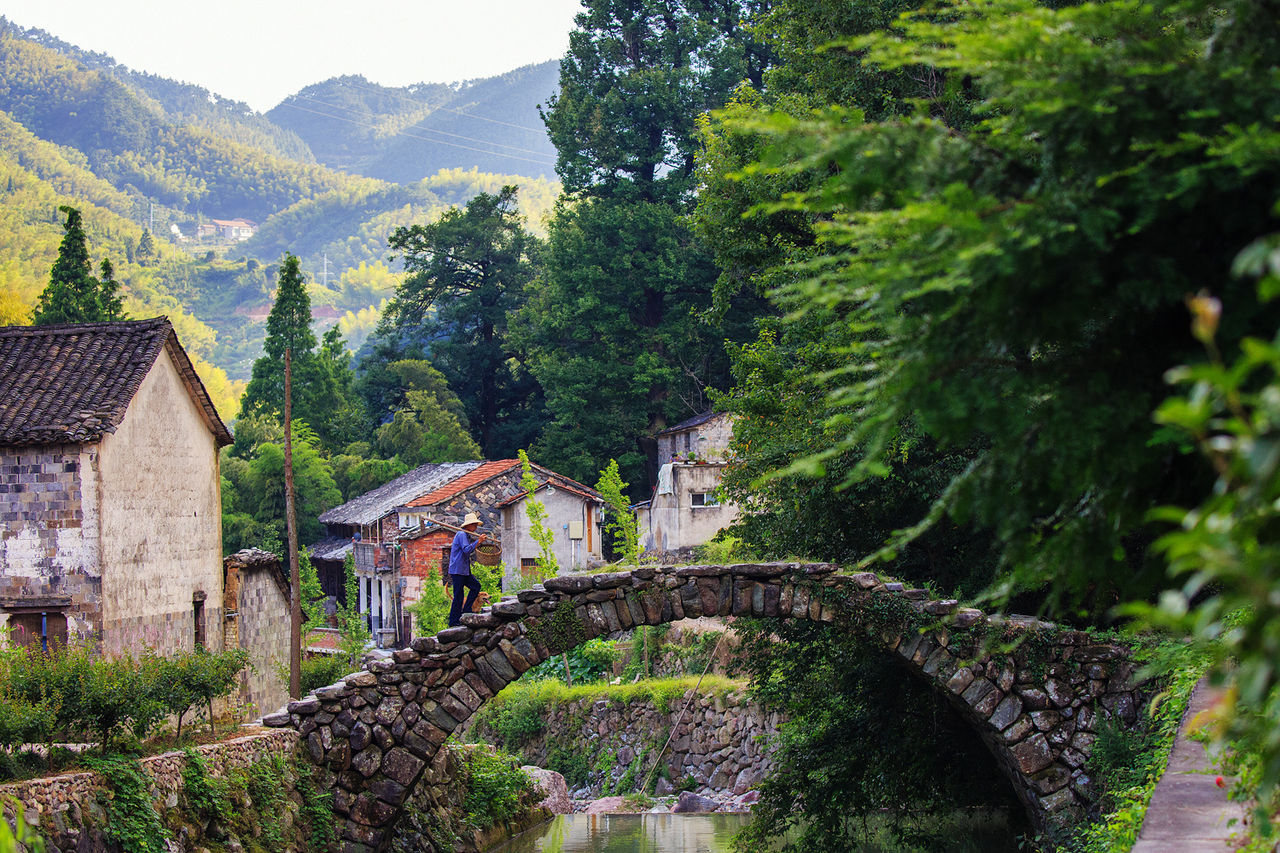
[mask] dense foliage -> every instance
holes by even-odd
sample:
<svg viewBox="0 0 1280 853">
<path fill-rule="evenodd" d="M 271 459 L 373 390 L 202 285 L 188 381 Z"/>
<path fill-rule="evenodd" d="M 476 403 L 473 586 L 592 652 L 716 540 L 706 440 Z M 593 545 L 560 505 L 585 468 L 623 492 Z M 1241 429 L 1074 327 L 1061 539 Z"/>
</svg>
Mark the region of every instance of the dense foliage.
<svg viewBox="0 0 1280 853">
<path fill-rule="evenodd" d="M 1030 590 L 1056 619 L 1113 619 L 1121 602 L 1159 601 L 1159 608 L 1129 608 L 1210 646 L 1233 689 L 1223 710 L 1233 734 L 1257 753 L 1263 790 L 1280 778 L 1275 671 L 1275 614 L 1269 610 L 1273 407 L 1275 392 L 1275 237 L 1269 237 L 1280 191 L 1278 53 L 1269 3 L 1113 2 L 1054 7 L 999 1 L 931 7 L 893 19 L 894 8 L 779 2 L 761 21 L 756 34 L 779 52 L 779 66 L 707 123 L 698 224 L 722 268 L 720 294 L 766 288 L 788 314 L 734 354 L 736 387 L 722 400 L 740 417 L 729 489 L 748 506 L 742 532 L 754 546 L 807 548 L 803 524 L 828 517 L 869 519 L 867 540 L 820 523 L 817 547 L 869 563 L 890 560 L 908 576 L 970 590 L 985 578 L 995 601 Z M 1167 370 L 1184 363 L 1170 378 L 1190 386 L 1185 396 L 1168 402 Z M 987 565 L 971 577 L 961 564 L 976 557 Z M 807 784 L 797 766 L 790 792 Z M 1150 512 L 1161 503 L 1194 508 Z"/>
<path fill-rule="evenodd" d="M 1150 418 L 1164 392 L 1163 371 L 1193 355 L 1182 303 L 1185 295 L 1211 283 L 1236 309 L 1224 344 L 1267 322 L 1269 313 L 1229 271 L 1235 254 L 1253 238 L 1276 200 L 1274 135 L 1244 130 L 1257 115 L 1274 114 L 1274 87 L 1266 84 L 1273 42 L 1260 43 L 1246 26 L 1257 8 L 1237 3 L 1226 18 L 1196 3 L 1155 7 L 1115 3 L 1051 10 L 1024 4 L 984 4 L 943 18 L 911 16 L 896 31 L 845 43 L 892 72 L 925 63 L 950 80 L 966 79 L 978 122 L 952 121 L 947 101 L 955 87 L 939 86 L 934 114 L 873 122 L 861 111 L 836 106 L 817 118 L 795 121 L 776 115 L 751 127 L 773 138 L 760 167 L 793 176 L 798 170 L 831 169 L 788 207 L 823 219 L 819 256 L 778 296 L 803 317 L 847 331 L 842 363 L 832 380 L 832 399 L 847 410 L 812 459 L 857 450 L 847 482 L 887 473 L 908 418 L 944 447 L 976 447 L 974 458 L 937 493 L 939 512 L 990 528 L 1012 582 L 1073 592 L 1094 613 L 1160 584 L 1160 564 L 1151 558 L 1145 512 L 1153 502 L 1196 493 L 1207 485 L 1203 473 Z M 1113 38 L 1120 31 L 1144 34 L 1136 39 Z"/>
<path fill-rule="evenodd" d="M 407 276 L 384 311 L 382 331 L 427 340 L 434 367 L 442 372 L 464 405 L 466 419 L 485 458 L 509 458 L 517 448 L 528 446 L 541 424 L 540 391 L 516 353 L 506 332 L 508 316 L 524 303 L 526 287 L 533 274 L 538 241 L 526 232 L 516 207 L 517 187 L 505 186 L 496 194 L 479 193 L 462 208 L 448 211 L 432 224 L 396 228 L 388 243 L 401 256 Z"/>
<path fill-rule="evenodd" d="M 211 711 L 213 699 L 228 695 L 238 684 L 238 673 L 247 665 L 247 653 L 239 649 L 217 653 L 202 648 L 165 657 L 151 653 L 104 655 L 84 644 L 44 651 L 38 647 L 19 647 L 0 650 L 0 742 L 6 749 L 26 743 L 45 744 L 49 761 L 54 740 L 68 742 L 96 741 L 104 752 L 126 732 L 144 740 L 168 714 L 176 715 L 180 731 L 182 718 L 194 708 Z M 11 757 L 5 752 L 5 775 L 12 774 Z"/>
<path fill-rule="evenodd" d="M 722 105 L 741 78 L 757 78 L 765 61 L 761 47 L 741 24 L 752 3 L 585 2 L 561 67 L 561 87 L 545 114 L 565 192 L 552 221 L 542 271 L 516 327 L 531 370 L 545 392 L 549 422 L 534 450 L 546 464 L 582 481 L 595 475 L 602 459 L 615 458 L 624 477 L 640 495 L 652 478 L 644 463 L 654 432 L 707 408 L 706 386 L 723 384 L 727 367 L 722 344 L 726 337 L 743 337 L 760 304 L 744 304 L 722 315 L 708 316 L 716 270 L 685 218 L 694 192 L 695 119 L 701 111 Z"/>
<path fill-rule="evenodd" d="M 959 808 L 985 807 L 1003 810 L 1015 821 L 1022 812 L 1011 790 L 972 728 L 926 684 L 913 682 L 889 656 L 878 655 L 861 632 L 805 622 L 738 622 L 746 668 L 751 677 L 754 697 L 785 715 L 774 754 L 779 770 L 765 781 L 741 850 L 775 850 L 776 839 L 790 831 L 784 851 L 857 849 L 867 838 L 870 817 L 882 812 L 891 816 L 891 826 L 897 838 L 919 844 L 929 841 L 928 828 L 939 818 Z"/>
</svg>

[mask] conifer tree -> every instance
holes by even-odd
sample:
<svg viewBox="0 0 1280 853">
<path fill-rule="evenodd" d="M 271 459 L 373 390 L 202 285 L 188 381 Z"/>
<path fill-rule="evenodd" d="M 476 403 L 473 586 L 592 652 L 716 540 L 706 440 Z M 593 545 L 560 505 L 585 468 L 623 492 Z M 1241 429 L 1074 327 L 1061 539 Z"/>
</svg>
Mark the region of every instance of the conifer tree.
<svg viewBox="0 0 1280 853">
<path fill-rule="evenodd" d="M 279 274 L 275 301 L 267 319 L 267 334 L 263 345 L 264 355 L 254 362 L 251 378 L 242 400 L 241 411 L 246 414 L 257 413 L 280 415 L 283 411 L 284 389 L 284 355 L 286 348 L 291 349 L 295 376 L 295 389 L 300 401 L 309 398 L 305 378 L 314 373 L 317 340 L 311 328 L 311 306 L 297 257 L 287 252 Z M 309 423 L 312 419 L 303 404 L 301 418 Z"/>
<path fill-rule="evenodd" d="M 68 206 L 61 206 L 58 210 L 66 215 L 65 232 L 56 261 L 51 269 L 49 283 L 41 294 L 34 318 L 34 325 L 111 321 L 125 319 L 121 300 L 117 293 L 118 287 L 110 261 L 104 259 L 102 267 L 103 281 L 94 277 L 80 211 Z"/>
<path fill-rule="evenodd" d="M 283 418 L 284 384 L 284 353 L 287 346 L 292 352 L 294 416 L 310 425 L 320 437 L 321 443 L 330 453 L 354 439 L 352 432 L 361 425 L 363 413 L 350 386 L 350 378 L 343 360 L 349 358 L 336 332 L 326 335 L 325 348 L 321 351 L 311 325 L 311 305 L 297 257 L 287 252 L 278 277 L 276 298 L 268 318 L 264 354 L 254 363 L 250 381 L 241 402 L 241 414 L 257 414 Z"/>
</svg>

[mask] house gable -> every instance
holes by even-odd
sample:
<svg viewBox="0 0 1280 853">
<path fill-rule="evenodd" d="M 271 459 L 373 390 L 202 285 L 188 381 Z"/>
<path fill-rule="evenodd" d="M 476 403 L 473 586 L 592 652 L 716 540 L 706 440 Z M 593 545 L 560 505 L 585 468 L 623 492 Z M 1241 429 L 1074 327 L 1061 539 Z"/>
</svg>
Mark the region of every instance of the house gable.
<svg viewBox="0 0 1280 853">
<path fill-rule="evenodd" d="M 197 407 L 206 426 L 221 447 L 233 440 L 166 317 L 147 320 L 24 327 L 0 327 L 0 398 L 6 402 L 0 410 L 0 446 L 82 444 L 94 442 L 117 429 L 137 391 L 162 351 L 167 351 L 181 377 L 183 387 Z"/>
</svg>

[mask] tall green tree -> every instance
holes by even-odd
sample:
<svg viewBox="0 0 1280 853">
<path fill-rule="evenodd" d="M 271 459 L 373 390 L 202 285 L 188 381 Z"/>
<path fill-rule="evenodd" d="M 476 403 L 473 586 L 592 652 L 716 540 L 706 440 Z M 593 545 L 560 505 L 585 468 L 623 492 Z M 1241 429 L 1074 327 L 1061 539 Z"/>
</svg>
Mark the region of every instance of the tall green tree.
<svg viewBox="0 0 1280 853">
<path fill-rule="evenodd" d="M 1188 330 L 1184 297 L 1207 286 L 1233 308 L 1218 340 L 1230 352 L 1244 334 L 1273 331 L 1277 312 L 1230 272 L 1235 255 L 1265 229 L 1280 193 L 1280 136 L 1273 117 L 1280 114 L 1280 94 L 1268 81 L 1280 59 L 1267 3 L 1241 0 L 1214 7 L 1196 0 L 1145 5 L 1123 1 L 1058 8 L 992 0 L 937 18 L 915 13 L 889 31 L 838 43 L 889 74 L 928 66 L 944 82 L 911 118 L 872 120 L 864 109 L 837 107 L 798 119 L 776 112 L 744 126 L 768 138 L 762 159 L 746 171 L 791 176 L 821 170 L 821 179 L 783 204 L 822 223 L 818 256 L 777 292 L 782 304 L 799 315 L 845 328 L 844 364 L 831 378 L 832 402 L 858 414 L 840 421 L 811 457 L 814 466 L 854 451 L 846 483 L 886 474 L 903 424 L 910 421 L 944 449 L 976 447 L 973 461 L 948 479 L 935 504 L 897 540 L 906 542 L 946 517 L 990 529 L 1006 574 L 1001 590 L 1044 587 L 1060 597 L 1059 615 L 1099 618 L 1117 601 L 1150 594 L 1166 583 L 1147 514 L 1157 502 L 1193 503 L 1210 481 L 1180 438 L 1152 423 L 1169 367 L 1196 359 L 1198 346 Z M 970 118 L 958 122 L 943 104 L 963 85 L 975 100 Z"/>
<path fill-rule="evenodd" d="M 114 279 L 114 270 L 109 260 L 102 260 L 102 279 L 94 278 L 80 211 L 67 205 L 58 208 L 67 217 L 63 226 L 65 233 L 59 248 L 58 256 L 50 272 L 50 281 L 40 296 L 34 316 L 34 325 L 112 321 L 125 319 L 121 298 L 118 294 L 118 284 Z"/>
<path fill-rule="evenodd" d="M 397 228 L 389 238 L 390 247 L 401 254 L 407 275 L 383 313 L 381 333 L 415 331 L 430 341 L 430 361 L 445 375 L 451 388 L 465 406 L 465 416 L 484 455 L 493 458 L 508 457 L 528 443 L 542 426 L 541 389 L 520 361 L 507 336 L 508 316 L 525 302 L 525 289 L 533 274 L 539 241 L 526 231 L 517 208 L 517 187 L 505 185 L 497 194 L 479 193 L 462 209 L 450 210 L 434 223 Z"/>
<path fill-rule="evenodd" d="M 286 347 L 291 350 L 295 417 L 314 425 L 322 446 L 334 451 L 357 437 L 363 424 L 363 414 L 353 390 L 348 356 L 338 335 L 332 331 L 325 336 L 325 347 L 318 351 L 316 337 L 311 327 L 311 306 L 297 257 L 287 253 L 280 269 L 275 300 L 267 319 L 267 333 L 263 346 L 264 354 L 254 362 L 252 374 L 241 401 L 241 413 L 248 415 L 267 415 L 282 421 L 284 394 L 284 355 Z"/>
<path fill-rule="evenodd" d="M 759 77 L 768 56 L 742 25 L 755 3 L 654 0 L 589 0 L 579 16 L 561 67 L 561 88 L 543 117 L 558 151 L 557 170 L 566 191 L 552 221 L 542 273 L 517 325 L 532 371 L 546 393 L 550 423 L 536 446 L 538 455 L 554 467 L 581 479 L 595 476 L 601 459 L 617 458 L 624 477 L 643 491 L 651 476 L 643 463 L 654 452 L 653 433 L 707 407 L 706 388 L 728 379 L 723 339 L 745 337 L 761 304 L 743 305 L 718 317 L 707 317 L 716 270 L 686 220 L 695 189 L 696 119 L 702 111 L 722 105 L 739 81 Z"/>
</svg>

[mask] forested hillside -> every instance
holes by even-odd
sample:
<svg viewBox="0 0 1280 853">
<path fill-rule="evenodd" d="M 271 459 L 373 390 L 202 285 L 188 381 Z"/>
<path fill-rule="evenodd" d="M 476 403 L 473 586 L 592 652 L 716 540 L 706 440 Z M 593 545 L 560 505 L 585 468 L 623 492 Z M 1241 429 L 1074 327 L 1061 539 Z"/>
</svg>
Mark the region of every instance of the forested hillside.
<svg viewBox="0 0 1280 853">
<path fill-rule="evenodd" d="M 340 77 L 308 87 L 268 112 L 266 117 L 304 139 L 320 161 L 330 166 L 398 183 L 411 183 L 445 169 L 476 168 L 483 172 L 552 177 L 556 155 L 539 116 L 538 105 L 545 105 L 558 88 L 558 62 L 552 61 L 517 69 L 501 76 L 453 85 L 426 84 L 399 88 L 380 87 L 360 77 Z"/>
<path fill-rule="evenodd" d="M 131 315 L 169 313 L 193 350 L 243 382 L 260 350 L 278 263 L 286 251 L 298 256 L 323 325 L 339 324 L 354 348 L 371 332 L 400 275 L 391 266 L 387 238 L 395 228 L 432 220 L 478 193 L 521 184 L 521 206 L 535 229 L 542 229 L 558 191 L 553 183 L 521 176 L 549 172 L 548 168 L 492 174 L 476 169 L 479 159 L 440 159 L 451 167 L 444 173 L 416 154 L 416 162 L 431 168 L 400 184 L 343 171 L 388 155 L 398 130 L 428 118 L 439 128 L 464 118 L 459 107 L 491 102 L 496 109 L 509 109 L 511 81 L 382 89 L 357 78 L 311 87 L 327 98 L 338 90 L 359 93 L 346 108 L 378 115 L 378 127 L 339 138 L 329 123 L 299 127 L 323 145 L 328 165 L 321 165 L 303 137 L 240 104 L 195 86 L 131 70 L 103 54 L 83 51 L 43 31 L 22 29 L 0 17 L 0 188 L 4 189 L 5 252 L 1 265 L 0 321 L 26 322 L 45 283 L 60 237 L 58 207 L 66 204 L 82 210 L 92 253 L 113 260 Z M 198 236 L 201 223 L 239 218 L 256 223 L 257 235 L 243 243 Z M 349 143 L 357 153 L 344 159 L 334 151 Z M 510 131 L 493 121 L 479 132 Z M 306 103 L 307 91 L 291 99 Z"/>
</svg>

